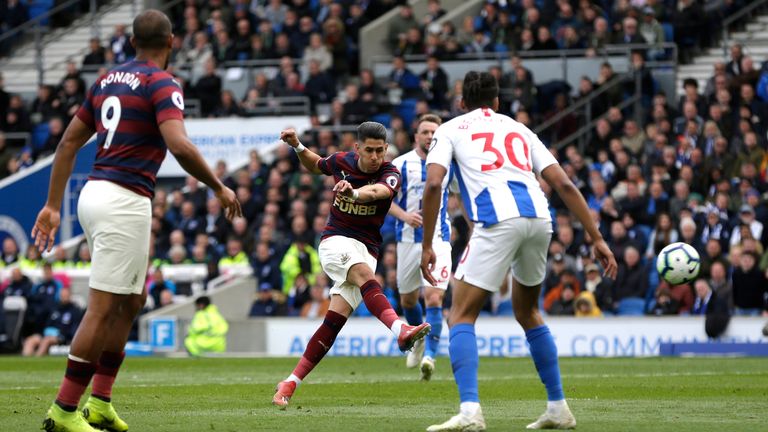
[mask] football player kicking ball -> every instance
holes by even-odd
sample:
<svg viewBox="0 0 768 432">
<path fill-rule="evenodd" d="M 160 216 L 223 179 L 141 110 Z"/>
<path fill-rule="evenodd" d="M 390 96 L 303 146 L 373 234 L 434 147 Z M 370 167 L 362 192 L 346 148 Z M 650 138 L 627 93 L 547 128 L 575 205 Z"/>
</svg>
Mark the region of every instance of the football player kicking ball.
<svg viewBox="0 0 768 432">
<path fill-rule="evenodd" d="M 449 176 L 445 177 L 442 186 L 442 195 L 439 212 L 439 229 L 435 230 L 435 238 L 433 246 L 437 254 L 437 263 L 432 274 L 437 283 L 433 285 L 423 279 L 420 271 L 421 247 L 423 232 L 421 212 L 423 191 L 426 178 L 426 156 L 435 131 L 441 123 L 441 118 L 432 114 L 420 116 L 415 137 L 416 142 L 413 150 L 398 157 L 392 163 L 401 171 L 401 185 L 389 212 L 398 219 L 396 223 L 397 257 L 397 281 L 401 302 L 408 325 L 420 325 L 423 321 L 423 313 L 419 298 L 422 285 L 426 308 L 426 320 L 431 326 L 430 334 L 423 340 L 417 343 L 407 357 L 406 366 L 411 369 L 419 365 L 422 380 L 429 380 L 434 372 L 436 355 L 442 330 L 443 310 L 443 300 L 451 272 L 450 220 L 446 217 Z"/>
<path fill-rule="evenodd" d="M 297 387 L 332 347 L 336 337 L 356 307 L 363 301 L 371 313 L 392 331 L 402 352 L 411 349 L 415 342 L 425 337 L 431 331 L 428 323 L 411 326 L 400 320 L 388 301 L 374 275 L 381 242 L 380 229 L 400 183 L 400 174 L 393 164 L 384 161 L 387 148 L 385 126 L 375 122 L 364 122 L 358 128 L 358 140 L 355 144 L 355 152 L 339 152 L 324 158 L 307 149 L 300 143 L 294 130 L 290 129 L 281 132 L 281 139 L 293 148 L 303 166 L 313 173 L 333 176 L 337 183 L 334 187 L 335 194 L 328 222 L 323 232 L 318 250 L 322 268 L 335 282 L 331 290 L 331 303 L 322 323 L 310 340 L 302 357 L 289 377 L 278 384 L 272 403 L 282 409 L 286 408 Z"/>
<path fill-rule="evenodd" d="M 456 270 L 451 312 L 449 352 L 461 402 L 459 414 L 441 424 L 430 426 L 427 431 L 485 431 L 485 423 L 479 403 L 477 373 L 479 360 L 474 326 L 478 315 L 489 294 L 499 289 L 511 265 L 514 273 L 512 299 L 516 319 L 523 327 L 533 360 L 548 397 L 547 410 L 527 429 L 568 429 L 576 427 L 576 421 L 566 402 L 562 386 L 555 343 L 538 310 L 539 291 L 545 275 L 547 252 L 552 232 L 552 223 L 547 199 L 536 176 L 540 175 L 559 195 L 579 220 L 594 241 L 594 254 L 604 268 L 606 276 L 615 278 L 617 267 L 615 259 L 590 216 L 585 200 L 552 155 L 533 132 L 523 125 L 494 111 L 498 108 L 498 85 L 494 77 L 487 73 L 468 72 L 463 82 L 462 103 L 468 112 L 442 125 L 436 132 L 427 159 L 427 178 L 423 201 L 424 236 L 421 268 L 424 277 L 432 282 L 435 257 L 432 242 L 438 211 L 443 178 L 450 166 L 454 169 L 469 218 L 477 224 Z"/>
</svg>

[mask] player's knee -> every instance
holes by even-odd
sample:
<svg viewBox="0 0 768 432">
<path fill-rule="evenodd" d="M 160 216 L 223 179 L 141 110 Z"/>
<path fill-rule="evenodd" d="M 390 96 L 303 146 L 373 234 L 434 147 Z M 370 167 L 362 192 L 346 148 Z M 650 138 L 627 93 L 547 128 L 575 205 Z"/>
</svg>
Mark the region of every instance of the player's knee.
<svg viewBox="0 0 768 432">
<path fill-rule="evenodd" d="M 525 327 L 529 327 L 530 323 L 535 321 L 538 314 L 538 310 L 534 307 L 522 306 L 513 306 L 516 319 L 521 326 Z"/>
<path fill-rule="evenodd" d="M 146 301 L 146 294 L 141 295 L 133 295 L 127 300 L 123 306 L 123 310 L 125 315 L 132 319 L 141 311 Z"/>
<path fill-rule="evenodd" d="M 443 300 L 443 296 L 441 292 L 431 292 L 426 295 L 425 302 L 428 307 L 438 307 L 442 306 Z"/>
<path fill-rule="evenodd" d="M 367 282 L 376 278 L 372 270 L 367 265 L 363 263 L 359 263 L 351 267 L 348 273 L 347 280 L 352 283 L 356 285 L 361 286 Z"/>
<path fill-rule="evenodd" d="M 403 308 L 407 308 L 409 309 L 415 307 L 416 302 L 412 300 L 408 297 L 407 296 L 403 296 L 402 298 L 401 296 L 401 304 Z"/>
</svg>

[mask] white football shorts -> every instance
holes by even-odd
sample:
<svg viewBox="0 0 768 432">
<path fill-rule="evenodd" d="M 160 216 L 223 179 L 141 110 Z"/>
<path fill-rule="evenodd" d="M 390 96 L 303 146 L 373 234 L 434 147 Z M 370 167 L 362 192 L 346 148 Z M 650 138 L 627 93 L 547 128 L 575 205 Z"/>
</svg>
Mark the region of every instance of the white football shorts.
<svg viewBox="0 0 768 432">
<path fill-rule="evenodd" d="M 423 286 L 431 286 L 431 284 L 424 279 L 422 275 L 420 266 L 422 257 L 422 243 L 406 243 L 402 242 L 397 244 L 397 280 L 399 293 L 406 294 L 417 290 Z M 433 243 L 433 249 L 436 255 L 436 264 L 432 274 L 437 282 L 436 288 L 446 290 L 448 285 L 451 273 L 451 247 L 449 242 L 439 241 Z"/>
<path fill-rule="evenodd" d="M 151 200 L 109 181 L 99 180 L 87 182 L 80 192 L 78 206 L 78 219 L 85 233 L 92 260 L 89 286 L 94 289 L 121 295 L 142 294 L 147 273 L 151 222 Z"/>
<path fill-rule="evenodd" d="M 491 292 L 498 291 L 511 266 L 516 280 L 527 286 L 534 286 L 542 283 L 545 277 L 547 253 L 552 233 L 552 222 L 546 219 L 517 217 L 505 220 L 487 228 L 476 225 L 455 273 L 455 278 Z"/>
<path fill-rule="evenodd" d="M 318 253 L 323 271 L 335 282 L 330 291 L 330 295 L 339 294 L 354 310 L 363 300 L 360 288 L 346 280 L 349 269 L 354 265 L 360 263 L 366 263 L 374 273 L 377 266 L 377 259 L 369 253 L 368 249 L 362 242 L 348 237 L 336 235 L 322 240 L 318 247 Z"/>
</svg>

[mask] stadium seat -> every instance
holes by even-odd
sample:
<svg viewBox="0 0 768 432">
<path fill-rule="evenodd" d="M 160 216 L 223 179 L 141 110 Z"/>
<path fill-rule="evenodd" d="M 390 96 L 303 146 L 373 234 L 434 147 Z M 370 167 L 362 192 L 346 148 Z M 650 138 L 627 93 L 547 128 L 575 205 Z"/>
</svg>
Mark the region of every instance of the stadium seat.
<svg viewBox="0 0 768 432">
<path fill-rule="evenodd" d="M 32 132 L 32 138 L 31 147 L 36 150 L 41 148 L 45 143 L 50 135 L 49 126 L 47 122 L 43 122 L 35 126 Z"/>
<path fill-rule="evenodd" d="M 24 322 L 25 314 L 27 307 L 27 302 L 25 298 L 21 296 L 9 296 L 4 299 L 3 305 L 5 320 L 4 326 L 10 347 L 14 349 L 20 346 L 20 339 L 22 327 Z"/>
<path fill-rule="evenodd" d="M 674 40 L 674 28 L 672 24 L 670 23 L 661 23 L 662 28 L 664 33 L 665 42 L 673 42 Z"/>
<path fill-rule="evenodd" d="M 514 312 L 512 302 L 511 300 L 505 300 L 507 301 L 500 302 L 498 305 L 496 313 L 497 316 L 513 316 Z"/>
<path fill-rule="evenodd" d="M 29 19 L 33 19 L 48 12 L 53 6 L 53 0 L 36 0 L 29 3 L 28 4 Z M 40 21 L 41 25 L 46 26 L 50 24 L 49 18 L 45 18 Z"/>
<path fill-rule="evenodd" d="M 391 115 L 386 113 L 382 114 L 378 114 L 374 116 L 373 116 L 371 120 L 382 124 L 386 127 L 389 128 L 391 123 Z"/>
<path fill-rule="evenodd" d="M 397 108 L 397 114 L 402 118 L 405 125 L 410 125 L 413 121 L 415 117 L 415 108 L 418 101 L 415 99 L 403 99 L 400 104 Z"/>
<path fill-rule="evenodd" d="M 498 53 L 502 53 L 507 52 L 509 51 L 508 46 L 502 43 L 496 43 L 498 44 L 494 44 L 494 51 Z"/>
<path fill-rule="evenodd" d="M 479 16 L 474 17 L 474 30 L 476 31 L 480 30 L 483 26 L 483 17 L 478 15 Z"/>
<path fill-rule="evenodd" d="M 618 307 L 617 311 L 617 315 L 622 316 L 634 316 L 643 315 L 645 310 L 645 299 L 641 298 L 632 297 L 626 298 L 620 301 Z"/>
</svg>

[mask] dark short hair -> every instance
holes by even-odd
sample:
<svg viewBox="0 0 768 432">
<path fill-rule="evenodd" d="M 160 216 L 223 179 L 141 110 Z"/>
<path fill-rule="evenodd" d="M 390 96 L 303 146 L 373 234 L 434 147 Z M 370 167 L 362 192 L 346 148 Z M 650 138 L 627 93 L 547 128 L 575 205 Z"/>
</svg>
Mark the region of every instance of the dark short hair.
<svg viewBox="0 0 768 432">
<path fill-rule="evenodd" d="M 357 129 L 358 141 L 361 144 L 367 139 L 384 140 L 382 141 L 386 142 L 387 135 L 387 131 L 385 127 L 380 123 L 371 121 L 367 121 L 360 124 Z"/>
<path fill-rule="evenodd" d="M 462 97 L 468 110 L 472 110 L 483 107 L 491 107 L 499 94 L 499 88 L 495 77 L 487 72 L 481 72 L 471 71 L 466 74 L 463 82 Z"/>
<path fill-rule="evenodd" d="M 200 296 L 202 297 L 198 297 L 195 301 L 196 306 L 201 306 L 206 307 L 210 305 L 211 301 L 209 297 L 207 296 Z"/>
<path fill-rule="evenodd" d="M 172 33 L 172 28 L 171 23 L 167 16 L 162 12 L 154 9 L 150 9 L 143 12 L 136 17 L 133 22 L 133 32 L 134 42 L 137 49 L 158 49 L 166 47 L 168 39 Z"/>
<path fill-rule="evenodd" d="M 417 127 L 421 125 L 421 123 L 428 122 L 434 123 L 438 125 L 442 125 L 442 120 L 439 116 L 434 114 L 429 113 L 421 116 L 420 116 L 418 120 Z"/>
<path fill-rule="evenodd" d="M 690 85 L 696 88 L 699 86 L 697 80 L 693 78 L 685 78 L 683 82 L 683 86 L 684 88 Z"/>
</svg>

